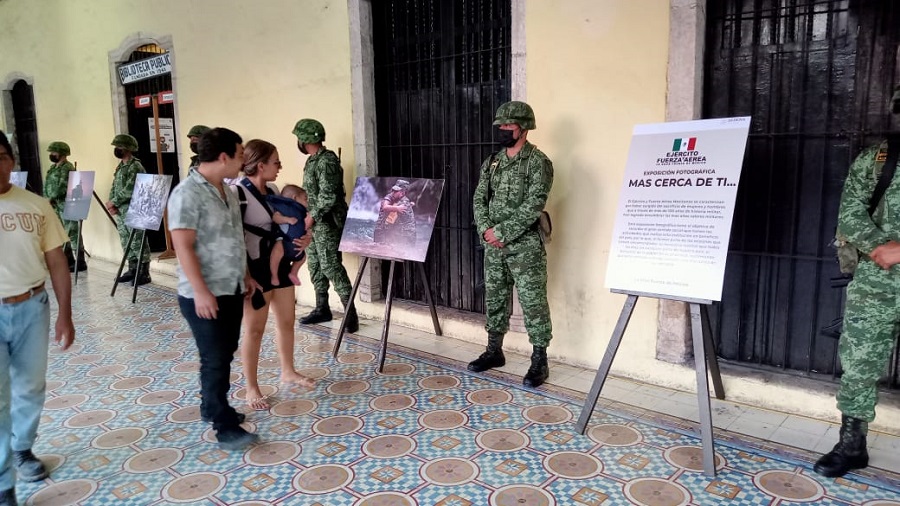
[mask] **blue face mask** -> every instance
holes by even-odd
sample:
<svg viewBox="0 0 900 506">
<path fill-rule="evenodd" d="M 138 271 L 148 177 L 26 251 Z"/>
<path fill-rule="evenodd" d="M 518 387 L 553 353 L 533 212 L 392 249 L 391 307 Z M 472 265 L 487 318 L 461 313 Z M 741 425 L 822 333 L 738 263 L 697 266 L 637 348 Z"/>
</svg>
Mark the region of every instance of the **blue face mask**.
<svg viewBox="0 0 900 506">
<path fill-rule="evenodd" d="M 509 130 L 501 129 L 498 125 L 495 129 L 495 136 L 496 142 L 503 147 L 508 148 L 513 146 L 517 143 L 518 139 L 514 137 L 514 130 Z"/>
</svg>

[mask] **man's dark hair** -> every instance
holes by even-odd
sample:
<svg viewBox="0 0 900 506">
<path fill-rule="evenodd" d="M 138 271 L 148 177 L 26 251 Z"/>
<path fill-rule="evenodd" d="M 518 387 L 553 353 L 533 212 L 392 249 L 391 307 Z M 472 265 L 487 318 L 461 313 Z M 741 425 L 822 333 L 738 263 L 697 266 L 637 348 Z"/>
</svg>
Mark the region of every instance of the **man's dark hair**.
<svg viewBox="0 0 900 506">
<path fill-rule="evenodd" d="M 15 161 L 15 156 L 11 145 L 5 133 L 0 129 L 0 147 L 4 148 L 6 152 L 13 161 Z"/>
<path fill-rule="evenodd" d="M 212 162 L 217 160 L 220 154 L 225 153 L 228 157 L 232 158 L 236 155 L 237 145 L 242 143 L 242 138 L 235 132 L 226 128 L 218 127 L 210 130 L 202 135 L 198 142 L 198 158 L 200 162 Z"/>
</svg>

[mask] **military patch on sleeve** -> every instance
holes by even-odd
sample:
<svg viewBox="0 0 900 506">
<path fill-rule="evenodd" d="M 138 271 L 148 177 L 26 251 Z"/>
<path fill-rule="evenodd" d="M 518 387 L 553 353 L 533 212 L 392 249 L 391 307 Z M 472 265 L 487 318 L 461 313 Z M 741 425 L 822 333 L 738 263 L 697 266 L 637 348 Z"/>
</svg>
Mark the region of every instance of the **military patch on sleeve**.
<svg viewBox="0 0 900 506">
<path fill-rule="evenodd" d="M 876 163 L 885 163 L 887 159 L 887 153 L 888 155 L 887 149 L 883 148 L 876 153 L 875 160 Z"/>
</svg>

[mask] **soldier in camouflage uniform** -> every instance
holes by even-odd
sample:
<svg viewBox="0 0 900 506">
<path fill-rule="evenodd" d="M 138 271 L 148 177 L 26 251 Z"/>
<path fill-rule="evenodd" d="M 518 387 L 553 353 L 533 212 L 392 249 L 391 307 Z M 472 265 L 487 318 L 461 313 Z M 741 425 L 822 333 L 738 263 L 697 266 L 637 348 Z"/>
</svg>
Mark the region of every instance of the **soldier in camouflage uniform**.
<svg viewBox="0 0 900 506">
<path fill-rule="evenodd" d="M 66 142 L 56 141 L 48 145 L 49 159 L 53 163 L 47 173 L 44 186 L 44 197 L 48 199 L 63 224 L 70 241 L 65 245 L 64 249 L 71 273 L 75 271 L 76 260 L 73 251 L 76 245 L 79 245 L 78 258 L 78 270 L 83 271 L 87 269 L 83 245 L 78 242 L 78 222 L 63 219 L 63 212 L 65 205 L 69 173 L 76 170 L 71 162 L 66 158 L 72 153 L 69 146 Z"/>
<path fill-rule="evenodd" d="M 840 438 L 833 450 L 819 459 L 814 468 L 817 473 L 830 477 L 842 476 L 851 470 L 867 467 L 868 459 L 866 436 L 869 422 L 874 421 L 877 398 L 877 382 L 884 373 L 900 326 L 900 265 L 900 199 L 900 185 L 896 174 L 873 213 L 869 215 L 869 204 L 888 156 L 889 143 L 884 143 L 864 149 L 851 166 L 844 187 L 838 215 L 838 236 L 845 239 L 859 251 L 859 262 L 853 278 L 847 289 L 843 331 L 839 343 L 839 354 L 843 371 L 836 404 L 842 415 Z M 900 115 L 900 87 L 891 98 L 890 109 L 892 114 Z M 900 138 L 888 140 L 893 145 L 900 143 Z"/>
<path fill-rule="evenodd" d="M 488 343 L 485 353 L 468 365 L 469 370 L 477 372 L 506 365 L 501 345 L 509 324 L 512 289 L 516 286 L 523 311 L 526 329 L 533 348 L 530 367 L 523 380 L 525 386 L 536 387 L 544 383 L 549 376 L 546 351 L 553 334 L 547 297 L 546 253 L 538 231 L 538 220 L 544 208 L 553 180 L 553 166 L 547 156 L 526 140 L 528 131 L 536 128 L 533 109 L 525 102 L 513 101 L 500 105 L 495 116 L 496 136 L 503 149 L 484 161 L 474 196 L 474 212 L 477 230 L 485 246 L 484 257 Z"/>
<path fill-rule="evenodd" d="M 118 230 L 123 250 L 126 248 L 132 229 L 126 226 L 125 222 L 127 213 L 132 197 L 137 175 L 146 171 L 139 160 L 132 154 L 139 149 L 137 141 L 133 136 L 126 134 L 120 134 L 115 136 L 111 144 L 115 147 L 113 155 L 122 160 L 115 170 L 113 182 L 106 207 L 112 215 L 117 216 Z M 131 282 L 140 285 L 152 282 L 149 273 L 150 253 L 144 231 L 139 231 L 132 242 L 127 254 L 129 270 L 118 278 L 118 282 Z M 144 245 L 143 254 L 139 259 L 142 241 Z"/>
<path fill-rule="evenodd" d="M 189 167 L 189 171 L 199 166 L 198 145 L 199 140 L 202 135 L 210 130 L 209 126 L 201 125 L 194 125 L 189 131 L 187 135 L 190 143 L 189 146 L 192 153 L 195 153 L 191 158 L 191 163 Z"/>
<path fill-rule="evenodd" d="M 374 242 L 378 244 L 385 244 L 401 248 L 411 248 L 415 246 L 416 240 L 416 225 L 413 204 L 406 196 L 409 182 L 400 178 L 393 186 L 390 193 L 383 198 L 380 203 L 379 215 L 374 230 Z"/>
<path fill-rule="evenodd" d="M 330 321 L 332 317 L 328 301 L 329 280 L 333 285 L 347 311 L 347 330 L 355 333 L 358 329 L 358 320 L 355 308 L 348 309 L 351 284 L 338 249 L 348 209 L 346 201 L 342 170 L 339 159 L 335 153 L 324 146 L 325 132 L 323 125 L 315 119 L 301 119 L 296 123 L 293 133 L 298 139 L 298 148 L 302 154 L 310 155 L 304 167 L 303 185 L 308 193 L 309 211 L 307 229 L 313 231 L 313 240 L 307 251 L 309 272 L 316 294 L 316 305 L 312 312 L 299 321 L 304 324 L 309 324 Z"/>
</svg>

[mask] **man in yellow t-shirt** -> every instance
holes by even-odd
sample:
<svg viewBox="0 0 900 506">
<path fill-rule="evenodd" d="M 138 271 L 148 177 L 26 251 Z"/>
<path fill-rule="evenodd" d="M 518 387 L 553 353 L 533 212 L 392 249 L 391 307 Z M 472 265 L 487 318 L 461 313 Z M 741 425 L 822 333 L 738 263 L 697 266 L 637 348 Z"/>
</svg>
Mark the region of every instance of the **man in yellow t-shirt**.
<svg viewBox="0 0 900 506">
<path fill-rule="evenodd" d="M 0 130 L 0 256 L 3 260 L 0 264 L 0 506 L 17 504 L 15 494 L 15 477 L 29 482 L 42 480 L 49 475 L 44 464 L 31 452 L 45 398 L 47 361 L 49 342 L 50 304 L 45 285 L 46 277 L 50 277 L 58 305 L 58 314 L 55 326 L 55 339 L 62 349 L 68 349 L 75 337 L 71 311 L 71 284 L 67 260 L 63 250 L 68 237 L 59 219 L 47 200 L 10 184 L 10 174 L 15 165 L 13 151 L 5 134 Z"/>
</svg>

